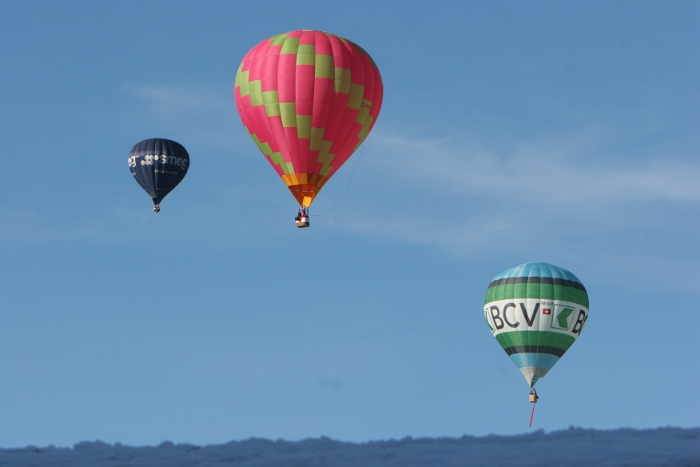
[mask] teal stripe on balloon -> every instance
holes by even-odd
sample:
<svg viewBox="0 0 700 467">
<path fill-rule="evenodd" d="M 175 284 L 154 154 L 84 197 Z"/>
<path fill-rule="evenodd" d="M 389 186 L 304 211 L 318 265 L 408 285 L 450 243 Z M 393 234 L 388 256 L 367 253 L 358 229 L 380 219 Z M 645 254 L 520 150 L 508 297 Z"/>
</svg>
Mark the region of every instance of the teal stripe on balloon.
<svg viewBox="0 0 700 467">
<path fill-rule="evenodd" d="M 573 274 L 571 272 L 559 267 L 547 263 L 537 262 L 531 262 L 508 269 L 496 276 L 493 281 L 506 278 L 525 277 L 544 277 L 554 279 L 561 279 L 573 281 L 582 284 L 580 280 Z"/>
<path fill-rule="evenodd" d="M 518 353 L 510 356 L 511 360 L 515 363 L 518 368 L 531 367 L 549 370 L 557 363 L 560 357 L 551 354 L 537 353 Z"/>
</svg>

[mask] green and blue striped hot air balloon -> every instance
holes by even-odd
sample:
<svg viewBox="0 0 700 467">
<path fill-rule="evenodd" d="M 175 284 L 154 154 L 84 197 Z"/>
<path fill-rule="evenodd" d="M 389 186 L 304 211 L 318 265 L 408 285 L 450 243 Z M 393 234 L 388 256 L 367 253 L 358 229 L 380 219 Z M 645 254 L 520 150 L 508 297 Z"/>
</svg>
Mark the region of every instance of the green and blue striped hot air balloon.
<svg viewBox="0 0 700 467">
<path fill-rule="evenodd" d="M 510 268 L 495 277 L 489 285 L 484 302 L 484 314 L 493 335 L 522 373 L 531 388 L 550 370 L 580 335 L 588 317 L 589 299 L 585 288 L 579 279 L 569 271 L 547 263 L 533 262 Z"/>
</svg>

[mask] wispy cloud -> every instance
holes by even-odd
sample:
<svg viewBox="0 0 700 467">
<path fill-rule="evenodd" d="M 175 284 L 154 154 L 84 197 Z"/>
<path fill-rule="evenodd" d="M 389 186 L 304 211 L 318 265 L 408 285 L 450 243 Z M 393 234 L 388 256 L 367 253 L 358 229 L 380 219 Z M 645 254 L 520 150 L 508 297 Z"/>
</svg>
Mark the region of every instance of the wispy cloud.
<svg viewBox="0 0 700 467">
<path fill-rule="evenodd" d="M 446 194 L 476 195 L 497 198 L 520 196 L 539 203 L 548 204 L 563 202 L 606 202 L 643 200 L 700 201 L 700 161 L 672 154 L 642 155 L 634 162 L 623 162 L 614 154 L 609 154 L 600 132 L 593 129 L 572 136 L 516 143 L 507 151 L 495 152 L 472 138 L 436 139 L 417 139 L 388 134 L 375 135 L 372 144 L 380 146 L 379 157 L 368 163 L 407 181 L 421 189 L 439 190 Z"/>
<path fill-rule="evenodd" d="M 665 271 L 667 284 L 694 289 L 698 279 L 692 247 L 685 255 L 677 245 L 693 245 L 692 227 L 697 227 L 700 198 L 700 160 L 681 154 L 641 154 L 633 160 L 611 153 L 607 135 L 593 128 L 570 136 L 512 144 L 509 149 L 493 149 L 473 138 L 420 139 L 385 133 L 371 136 L 371 149 L 363 160 L 363 176 L 389 186 L 384 195 L 396 198 L 379 204 L 363 200 L 361 214 L 346 206 L 345 213 L 362 222 L 344 222 L 336 227 L 350 233 L 436 248 L 449 254 L 476 259 L 502 255 L 513 257 L 525 256 L 539 260 L 565 257 L 575 262 L 605 264 L 618 273 L 623 269 L 633 275 L 643 264 L 646 271 Z M 672 242 L 676 246 L 675 253 L 658 245 Z M 647 282 L 659 284 L 657 274 L 650 273 Z"/>
<path fill-rule="evenodd" d="M 679 257 L 650 254 L 654 242 L 666 242 L 663 226 L 672 225 L 676 235 L 674 243 L 692 245 L 692 230 L 697 227 L 700 198 L 700 160 L 685 154 L 643 152 L 635 157 L 615 153 L 616 136 L 596 125 L 563 135 L 528 141 L 507 141 L 497 146 L 469 135 L 433 138 L 377 130 L 369 136 L 355 183 L 365 183 L 363 191 L 355 189 L 335 213 L 314 223 L 315 228 L 343 231 L 349 234 L 434 248 L 455 256 L 476 258 L 496 254 L 515 255 L 525 249 L 538 260 L 566 255 L 629 266 L 630 271 L 653 259 L 664 269 L 689 272 L 695 284 L 694 256 Z M 188 138 L 203 144 L 231 148 L 239 137 L 246 148 L 255 151 L 237 118 L 230 86 L 197 86 L 129 84 L 122 88 L 131 103 L 126 117 Z M 0 239 L 18 241 L 94 239 L 119 242 L 125 225 L 133 225 L 135 214 L 118 210 L 100 218 L 68 223 L 29 212 L 5 210 L 2 217 L 10 221 L 0 224 Z M 196 239 L 215 241 L 230 234 L 237 216 L 204 207 L 196 199 L 178 219 L 177 229 Z M 262 213 L 256 222 L 273 222 L 273 217 Z M 632 233 L 640 239 L 634 246 L 625 241 Z M 138 222 L 149 223 L 153 215 L 148 211 Z M 687 212 L 679 229 L 677 212 Z M 353 197 L 363 208 L 355 210 L 349 199 Z M 344 216 L 360 222 L 336 221 Z M 331 194 L 334 188 L 326 188 L 324 195 Z"/>
<path fill-rule="evenodd" d="M 361 221 L 341 224 L 343 229 L 356 234 L 395 239 L 411 244 L 433 246 L 458 255 L 465 256 L 479 255 L 496 244 L 507 242 L 513 233 L 517 231 L 520 237 L 529 236 L 526 231 L 530 230 L 527 223 L 522 223 L 518 217 L 499 215 L 451 216 L 445 216 L 443 212 L 431 213 L 423 213 L 411 215 L 370 213 L 365 210 L 361 213 L 353 213 L 350 217 Z"/>
<path fill-rule="evenodd" d="M 448 138 L 431 138 L 409 137 L 397 133 L 373 132 L 369 142 L 375 149 L 378 157 L 367 157 L 363 163 L 383 172 L 393 180 L 409 182 L 411 186 L 447 196 L 458 194 L 503 199 L 518 196 L 543 204 L 582 202 L 608 202 L 643 200 L 700 201 L 700 162 L 674 154 L 643 154 L 633 162 L 620 163 L 620 158 L 608 149 L 609 137 L 600 128 L 592 127 L 567 135 L 539 140 L 512 143 L 507 149 L 492 149 L 476 138 L 464 135 Z M 250 145 L 238 119 L 232 95 L 232 85 L 182 85 L 141 83 L 124 85 L 122 89 L 131 103 L 128 119 L 137 118 L 161 129 L 187 135 L 188 140 L 230 147 L 238 139 Z"/>
</svg>

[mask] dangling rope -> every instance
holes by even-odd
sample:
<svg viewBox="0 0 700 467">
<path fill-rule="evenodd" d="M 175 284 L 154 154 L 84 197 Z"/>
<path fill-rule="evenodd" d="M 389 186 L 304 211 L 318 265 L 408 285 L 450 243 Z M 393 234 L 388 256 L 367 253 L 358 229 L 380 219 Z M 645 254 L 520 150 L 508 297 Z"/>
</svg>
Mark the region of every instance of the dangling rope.
<svg viewBox="0 0 700 467">
<path fill-rule="evenodd" d="M 529 426 L 531 427 L 532 425 L 533 420 L 534 416 L 534 413 L 536 405 L 537 404 L 533 404 L 530 420 Z"/>
<path fill-rule="evenodd" d="M 314 214 L 314 216 L 318 217 L 326 215 L 333 211 L 341 202 L 348 191 L 351 184 L 353 180 L 359 164 L 364 148 L 364 142 L 358 155 L 357 162 L 350 180 L 343 194 L 337 203 L 328 211 L 322 214 Z"/>
</svg>

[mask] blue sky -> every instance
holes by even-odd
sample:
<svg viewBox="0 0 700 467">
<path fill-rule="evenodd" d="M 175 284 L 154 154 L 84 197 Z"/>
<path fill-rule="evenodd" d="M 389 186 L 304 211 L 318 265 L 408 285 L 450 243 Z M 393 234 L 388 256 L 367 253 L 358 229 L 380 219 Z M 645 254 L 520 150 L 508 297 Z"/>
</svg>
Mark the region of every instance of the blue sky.
<svg viewBox="0 0 700 467">
<path fill-rule="evenodd" d="M 546 261 L 574 272 L 588 288 L 592 313 L 582 336 L 538 387 L 537 429 L 697 426 L 700 419 L 698 356 L 699 242 L 700 5 L 696 2 L 269 2 L 262 3 L 204 2 L 0 2 L 0 324 L 0 446 L 65 445 L 92 439 L 138 445 L 171 441 L 207 444 L 254 436 L 291 439 L 323 435 L 348 441 L 416 436 L 449 436 L 522 433 L 528 430 L 527 384 L 488 331 L 481 309 L 487 285 L 502 270 L 529 261 Z M 314 202 L 311 229 L 294 229 L 295 202 L 244 131 L 233 102 L 233 80 L 242 56 L 265 37 L 295 29 L 320 29 L 349 38 L 367 49 L 379 66 L 386 87 L 383 108 L 371 136 Z M 189 149 L 192 167 L 182 184 L 165 200 L 158 216 L 129 172 L 125 159 L 134 143 L 153 136 L 174 139 Z"/>
</svg>

